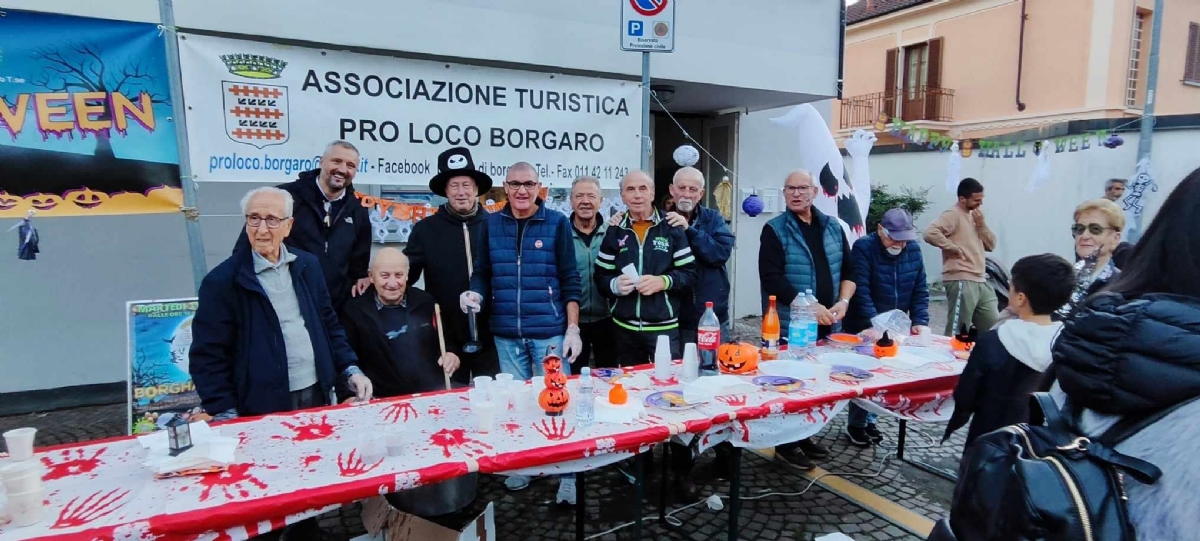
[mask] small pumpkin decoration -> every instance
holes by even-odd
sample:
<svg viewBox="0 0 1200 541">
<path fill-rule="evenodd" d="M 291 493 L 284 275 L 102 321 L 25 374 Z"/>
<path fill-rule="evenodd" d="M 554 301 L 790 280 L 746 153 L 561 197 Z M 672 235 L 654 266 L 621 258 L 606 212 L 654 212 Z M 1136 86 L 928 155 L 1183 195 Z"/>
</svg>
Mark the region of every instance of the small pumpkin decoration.
<svg viewBox="0 0 1200 541">
<path fill-rule="evenodd" d="M 727 343 L 720 346 L 718 350 L 718 364 L 721 372 L 732 374 L 750 374 L 757 370 L 759 358 L 759 348 L 747 343 L 742 342 L 738 343 Z"/>
<path fill-rule="evenodd" d="M 550 346 L 542 362 L 544 369 L 544 382 L 546 387 L 541 392 L 538 399 L 540 407 L 545 411 L 548 416 L 559 416 L 566 410 L 570 399 L 568 391 L 566 390 L 567 378 L 566 374 L 562 372 L 562 359 L 554 354 L 554 346 Z"/>
<path fill-rule="evenodd" d="M 0 211 L 7 211 L 16 209 L 18 205 L 24 203 L 24 198 L 18 196 L 10 195 L 4 192 L 0 192 Z"/>
<path fill-rule="evenodd" d="M 95 191 L 85 187 L 80 189 L 67 191 L 64 196 L 64 200 L 68 201 L 81 208 L 90 209 L 97 207 L 109 199 L 109 194 Z"/>
</svg>

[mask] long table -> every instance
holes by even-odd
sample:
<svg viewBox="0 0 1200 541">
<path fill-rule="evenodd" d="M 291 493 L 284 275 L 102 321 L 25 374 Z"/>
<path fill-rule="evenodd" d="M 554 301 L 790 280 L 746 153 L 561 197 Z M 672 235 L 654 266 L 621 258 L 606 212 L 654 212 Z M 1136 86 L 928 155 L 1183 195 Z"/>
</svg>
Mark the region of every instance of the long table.
<svg viewBox="0 0 1200 541">
<path fill-rule="evenodd" d="M 627 425 L 594 423 L 586 427 L 576 425 L 571 409 L 562 417 L 548 417 L 535 408 L 499 415 L 494 431 L 478 433 L 465 391 L 446 391 L 238 420 L 217 425 L 223 435 L 239 437 L 238 460 L 223 473 L 158 480 L 142 465 L 147 454 L 135 438 L 127 437 L 39 449 L 36 459 L 45 465 L 47 516 L 38 524 L 24 528 L 0 525 L 0 539 L 239 541 L 327 511 L 345 503 L 446 480 L 472 472 L 548 474 L 582 472 L 626 459 L 674 437 L 687 441 L 697 437 L 701 451 L 726 440 L 738 448 L 764 448 L 814 435 L 853 398 L 877 411 L 915 422 L 945 421 L 952 411 L 952 392 L 965 363 L 953 360 L 907 369 L 884 365 L 865 382 L 809 381 L 805 388 L 787 394 L 763 390 L 724 396 L 695 408 L 677 411 L 652 410 L 648 417 Z M 403 428 L 411 445 L 402 456 L 365 460 L 360 450 L 365 436 Z M 650 386 L 629 388 L 630 400 L 641 400 L 654 391 L 679 387 L 675 378 L 663 382 L 652 378 Z M 597 381 L 597 392 L 607 392 L 608 385 Z M 653 374 L 648 365 L 634 369 Z"/>
</svg>

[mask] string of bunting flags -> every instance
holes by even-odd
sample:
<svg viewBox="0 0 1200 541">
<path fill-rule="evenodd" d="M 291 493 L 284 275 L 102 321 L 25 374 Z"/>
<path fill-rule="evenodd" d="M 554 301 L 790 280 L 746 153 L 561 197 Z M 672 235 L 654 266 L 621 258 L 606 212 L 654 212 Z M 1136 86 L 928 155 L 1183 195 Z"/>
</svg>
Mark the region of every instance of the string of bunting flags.
<svg viewBox="0 0 1200 541">
<path fill-rule="evenodd" d="M 1112 129 L 1093 130 L 1079 134 L 1048 138 L 1043 141 L 970 139 L 957 140 L 927 128 L 921 128 L 900 119 L 893 119 L 890 123 L 884 114 L 873 124 L 877 132 L 885 132 L 902 139 L 907 143 L 923 145 L 928 149 L 942 151 L 951 150 L 957 142 L 957 149 L 962 157 L 968 158 L 974 155 L 980 158 L 1024 158 L 1030 155 L 1038 155 L 1043 147 L 1051 145 L 1055 153 L 1083 151 L 1101 146 L 1112 149 L 1121 146 L 1125 141 Z"/>
</svg>

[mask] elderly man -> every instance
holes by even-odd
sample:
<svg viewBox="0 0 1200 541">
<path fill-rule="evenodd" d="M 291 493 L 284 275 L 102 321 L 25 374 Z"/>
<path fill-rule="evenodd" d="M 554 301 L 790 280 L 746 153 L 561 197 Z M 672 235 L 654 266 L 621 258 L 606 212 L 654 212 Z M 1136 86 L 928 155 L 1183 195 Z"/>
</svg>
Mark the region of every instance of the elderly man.
<svg viewBox="0 0 1200 541">
<path fill-rule="evenodd" d="M 572 364 L 572 371 L 578 373 L 583 366 L 588 366 L 589 358 L 594 357 L 594 367 L 616 367 L 617 363 L 609 301 L 596 288 L 593 277 L 596 260 L 608 226 L 598 215 L 599 207 L 602 199 L 600 183 L 594 176 L 580 176 L 573 181 L 570 196 L 570 202 L 573 211 L 570 218 L 575 251 L 576 267 L 581 277 L 581 290 L 580 323 L 582 346 L 581 353 Z"/>
<path fill-rule="evenodd" d="M 959 321 L 964 328 L 973 325 L 981 332 L 991 329 L 998 319 L 998 300 L 992 287 L 985 282 L 986 264 L 986 253 L 994 250 L 997 238 L 987 225 L 981 208 L 984 200 L 984 188 L 979 181 L 969 177 L 962 180 L 957 189 L 958 201 L 954 206 L 944 212 L 925 229 L 924 236 L 925 241 L 942 250 L 943 262 L 942 280 L 946 288 L 950 313 L 945 331 L 948 336 L 956 333 L 955 323 Z"/>
<path fill-rule="evenodd" d="M 317 258 L 299 249 L 290 249 L 283 243 L 293 228 L 293 201 L 291 193 L 277 188 L 258 188 L 250 192 L 240 201 L 251 249 L 238 251 L 216 267 L 203 279 L 199 294 L 199 307 L 192 323 L 193 341 L 189 354 L 191 375 L 205 410 L 217 420 L 289 411 L 326 405 L 339 378 L 346 380 L 361 402 L 372 397 L 372 384 L 357 367 L 357 357 L 348 344 L 329 297 Z"/>
<path fill-rule="evenodd" d="M 291 235 L 285 240 L 288 247 L 308 252 L 318 259 L 334 309 L 339 311 L 343 303 L 353 295 L 361 294 L 368 287 L 367 269 L 370 257 L 371 227 L 368 210 L 357 201 L 352 184 L 357 172 L 360 158 L 357 149 L 349 142 L 338 140 L 327 144 L 320 161 L 319 169 L 300 173 L 297 181 L 277 186 L 289 192 L 298 204 Z M 251 243 L 244 232 L 237 241 L 235 251 L 246 249 Z"/>
<path fill-rule="evenodd" d="M 667 336 L 672 360 L 681 357 L 678 313 L 691 307 L 690 295 L 684 303 L 685 292 L 694 286 L 697 275 L 695 259 L 682 226 L 673 226 L 654 206 L 654 182 L 644 171 L 633 170 L 622 179 L 620 186 L 622 199 L 628 210 L 617 225 L 610 225 L 603 240 L 595 265 L 594 285 L 603 295 L 614 300 L 613 319 L 617 328 L 615 337 L 619 362 L 626 365 L 642 364 L 652 360 L 659 336 Z M 691 450 L 686 446 L 672 444 L 672 469 L 676 474 L 673 492 L 683 500 L 693 500 L 696 492 L 688 474 L 693 464 Z M 623 270 L 630 266 L 636 274 L 636 279 Z"/>
<path fill-rule="evenodd" d="M 1104 198 L 1114 202 L 1119 202 L 1124 196 L 1127 186 L 1127 180 L 1120 178 L 1112 178 L 1106 181 Z"/>
<path fill-rule="evenodd" d="M 408 286 L 410 265 L 407 257 L 396 248 L 384 248 L 376 254 L 370 266 L 369 275 L 372 285 L 364 294 L 347 302 L 342 317 L 348 340 L 360 358 L 360 367 L 374 384 L 377 397 L 392 397 L 444 389 L 446 375 L 454 373 L 461 363 L 455 353 L 440 354 L 434 311 L 434 298 L 420 289 Z M 388 503 L 402 511 L 443 523 L 467 506 L 475 497 L 477 480 L 474 473 L 447 481 L 387 495 Z"/>
<path fill-rule="evenodd" d="M 540 183 L 537 171 L 530 163 L 518 162 L 508 168 L 504 185 L 507 198 L 506 208 L 488 216 L 481 235 L 483 242 L 475 248 L 475 271 L 471 278 L 470 289 L 460 294 L 460 306 L 463 312 L 480 310 L 486 301 L 491 309 L 489 321 L 496 346 L 501 371 L 525 380 L 543 374 L 541 360 L 551 347 L 570 362 L 578 358 L 582 348 L 579 323 L 579 307 L 581 292 L 570 222 L 560 213 L 547 210 L 538 198 Z M 575 502 L 574 477 L 563 477 L 557 501 Z M 510 476 L 505 484 L 511 491 L 528 487 L 529 478 L 525 476 Z"/>
<path fill-rule="evenodd" d="M 817 300 L 818 338 L 824 338 L 843 320 L 855 291 L 855 284 L 851 279 L 853 263 L 849 245 L 837 217 L 826 216 L 812 204 L 818 190 L 811 172 L 797 169 L 786 177 L 783 190 L 787 211 L 768 221 L 761 234 L 758 260 L 763 311 L 767 309 L 768 296 L 776 296 L 781 328 L 786 329 L 790 322 L 790 305 L 798 294 L 813 291 Z M 808 470 L 816 468 L 812 460 L 828 457 L 828 450 L 810 439 L 797 442 L 778 446 L 776 456 L 797 468 Z"/>
<path fill-rule="evenodd" d="M 858 333 L 872 328 L 871 320 L 879 314 L 900 309 L 910 317 L 913 335 L 928 331 L 929 315 L 928 311 L 929 295 L 922 255 L 917 242 L 917 232 L 911 215 L 903 209 L 893 208 L 884 213 L 875 233 L 862 237 L 855 242 L 851 253 L 854 261 L 852 278 L 857 287 L 843 325 L 847 332 Z M 876 415 L 852 403 L 850 407 L 846 433 L 853 445 L 865 447 L 882 441 L 883 437 L 876 425 Z"/>
<path fill-rule="evenodd" d="M 730 285 L 726 264 L 732 254 L 735 238 L 719 212 L 701 205 L 705 192 L 705 180 L 701 171 L 692 167 L 684 167 L 677 171 L 669 188 L 676 211 L 667 213 L 665 218 L 671 226 L 682 228 L 697 263 L 698 278 L 688 294 L 691 300 L 683 305 L 679 314 L 681 342 L 686 343 L 695 342 L 699 318 L 703 314 L 707 302 L 713 302 L 715 312 L 721 324 L 722 342 L 731 335 L 731 331 L 728 312 Z"/>
<path fill-rule="evenodd" d="M 468 384 L 473 376 L 487 375 L 492 376 L 499 372 L 497 352 L 488 325 L 486 311 L 477 317 L 477 351 L 468 354 L 462 350 L 471 339 L 467 315 L 457 310 L 447 309 L 457 305 L 460 294 L 469 288 L 473 263 L 472 248 L 481 244 L 485 221 L 488 214 L 478 202 L 478 195 L 491 189 L 493 182 L 490 176 L 475 169 L 469 149 L 460 147 L 447 150 L 438 157 L 439 172 L 430 180 L 429 187 L 433 193 L 448 198 L 435 214 L 419 221 L 414 225 L 404 251 L 411 264 L 407 286 L 413 286 L 424 274 L 426 290 L 442 308 L 447 350 L 455 353 L 463 361 L 463 369 L 455 372 L 455 381 Z"/>
</svg>

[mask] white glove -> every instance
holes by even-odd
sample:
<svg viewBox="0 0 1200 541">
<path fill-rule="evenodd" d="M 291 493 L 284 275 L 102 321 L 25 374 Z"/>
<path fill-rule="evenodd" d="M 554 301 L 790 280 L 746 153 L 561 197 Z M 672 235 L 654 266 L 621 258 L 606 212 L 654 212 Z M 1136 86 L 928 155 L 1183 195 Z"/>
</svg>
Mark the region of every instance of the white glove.
<svg viewBox="0 0 1200 541">
<path fill-rule="evenodd" d="M 622 275 L 614 278 L 610 284 L 613 292 L 619 296 L 625 296 L 630 294 L 635 289 L 635 281 L 627 275 Z"/>
<path fill-rule="evenodd" d="M 472 291 L 465 291 L 460 296 L 460 308 L 465 313 L 470 313 L 471 311 L 478 312 L 481 310 L 481 302 L 482 298 L 480 294 Z"/>
<path fill-rule="evenodd" d="M 569 326 L 563 340 L 563 349 L 564 353 L 568 358 L 568 362 L 573 363 L 582 352 L 583 346 L 580 336 L 580 332 L 578 326 Z"/>
</svg>

